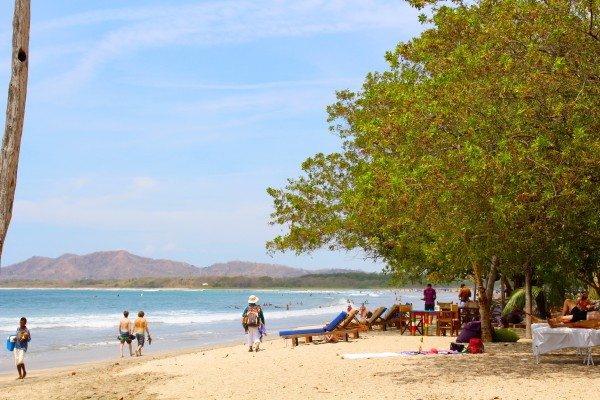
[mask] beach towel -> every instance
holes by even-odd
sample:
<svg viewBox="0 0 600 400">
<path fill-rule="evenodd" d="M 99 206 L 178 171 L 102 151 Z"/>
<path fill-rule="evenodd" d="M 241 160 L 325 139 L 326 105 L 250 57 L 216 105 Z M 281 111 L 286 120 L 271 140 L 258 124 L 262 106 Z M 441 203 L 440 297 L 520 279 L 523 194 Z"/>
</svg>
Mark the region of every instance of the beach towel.
<svg viewBox="0 0 600 400">
<path fill-rule="evenodd" d="M 428 356 L 441 355 L 454 355 L 461 354 L 460 352 L 449 350 L 439 350 L 433 349 L 429 351 L 413 351 L 391 352 L 369 353 L 345 353 L 340 355 L 344 359 L 359 359 L 382 358 L 388 357 L 409 356 L 413 356 L 424 355 Z"/>
</svg>

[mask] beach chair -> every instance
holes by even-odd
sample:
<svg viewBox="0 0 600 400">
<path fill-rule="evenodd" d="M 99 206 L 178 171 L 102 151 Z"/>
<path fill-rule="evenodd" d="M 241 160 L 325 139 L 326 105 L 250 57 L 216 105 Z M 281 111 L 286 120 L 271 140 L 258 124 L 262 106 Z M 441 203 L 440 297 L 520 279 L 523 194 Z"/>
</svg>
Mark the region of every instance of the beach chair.
<svg viewBox="0 0 600 400">
<path fill-rule="evenodd" d="M 446 337 L 446 332 L 450 331 L 450 335 L 454 335 L 455 332 L 458 336 L 458 331 L 454 322 L 454 313 L 450 310 L 445 311 L 438 311 L 436 330 L 436 335 L 440 336 L 441 333 Z"/>
<path fill-rule="evenodd" d="M 460 332 L 461 327 L 458 304 L 453 303 L 451 307 L 453 322 L 453 326 L 458 335 L 459 330 Z"/>
<path fill-rule="evenodd" d="M 352 327 L 357 327 L 360 329 L 364 327 L 368 330 L 372 329 L 373 324 L 377 323 L 381 318 L 382 314 L 386 311 L 386 307 L 381 306 L 375 310 L 370 318 L 363 320 L 364 319 L 355 318 L 356 322 L 352 324 Z"/>
<path fill-rule="evenodd" d="M 465 323 L 480 319 L 479 306 L 478 302 L 474 301 L 469 301 L 465 303 L 465 307 L 459 307 L 459 314 L 460 324 L 462 327 Z"/>
<path fill-rule="evenodd" d="M 333 333 L 338 337 L 341 335 L 346 342 L 348 340 L 346 336 L 352 334 L 353 338 L 359 338 L 359 327 L 353 327 L 352 324 L 354 319 L 357 315 L 359 311 L 358 309 L 352 309 L 347 315 L 345 319 L 334 329 Z"/>
<path fill-rule="evenodd" d="M 395 325 L 398 317 L 400 304 L 395 304 L 387 310 L 386 314 L 382 316 L 379 320 L 376 321 L 371 324 L 372 328 L 379 327 L 384 331 L 386 331 L 388 326 Z"/>
<path fill-rule="evenodd" d="M 406 330 L 410 330 L 411 322 L 410 314 L 412 311 L 412 304 L 406 304 L 404 305 L 400 305 L 398 312 L 398 317 L 396 321 L 396 325 L 402 335 Z"/>
<path fill-rule="evenodd" d="M 352 309 L 347 315 L 345 319 L 340 323 L 336 329 L 346 329 L 350 326 L 352 325 L 354 319 L 357 315 L 359 311 L 358 309 Z"/>
<path fill-rule="evenodd" d="M 331 322 L 324 327 L 320 328 L 316 328 L 280 331 L 279 333 L 280 337 L 292 340 L 292 347 L 297 346 L 299 338 L 304 338 L 306 343 L 311 343 L 314 336 L 322 336 L 328 334 L 334 334 L 333 331 L 344 321 L 348 314 L 343 311 L 337 316 Z M 338 331 L 334 335 L 343 334 L 345 333 L 341 331 Z M 347 333 L 343 336 L 346 341 L 348 340 L 348 335 Z"/>
</svg>

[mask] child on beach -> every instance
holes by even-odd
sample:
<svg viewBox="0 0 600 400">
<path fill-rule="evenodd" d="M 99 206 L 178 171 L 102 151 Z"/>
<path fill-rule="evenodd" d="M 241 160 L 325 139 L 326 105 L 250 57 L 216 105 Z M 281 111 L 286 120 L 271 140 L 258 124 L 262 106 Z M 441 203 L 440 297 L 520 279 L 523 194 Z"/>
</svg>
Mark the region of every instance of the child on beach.
<svg viewBox="0 0 600 400">
<path fill-rule="evenodd" d="M 25 360 L 25 354 L 27 350 L 29 341 L 31 340 L 31 336 L 29 331 L 26 326 L 27 320 L 24 316 L 20 320 L 20 325 L 16 332 L 16 339 L 14 351 L 15 361 L 17 369 L 19 375 L 19 379 L 23 379 L 26 377 Z"/>
<path fill-rule="evenodd" d="M 144 316 L 145 315 L 144 311 L 138 311 L 138 317 L 134 322 L 135 335 L 137 340 L 138 345 L 136 351 L 136 356 L 142 356 L 142 349 L 145 343 L 145 333 L 149 334 L 148 335 L 148 341 L 150 345 L 152 340 L 149 330 L 148 324 Z"/>
</svg>

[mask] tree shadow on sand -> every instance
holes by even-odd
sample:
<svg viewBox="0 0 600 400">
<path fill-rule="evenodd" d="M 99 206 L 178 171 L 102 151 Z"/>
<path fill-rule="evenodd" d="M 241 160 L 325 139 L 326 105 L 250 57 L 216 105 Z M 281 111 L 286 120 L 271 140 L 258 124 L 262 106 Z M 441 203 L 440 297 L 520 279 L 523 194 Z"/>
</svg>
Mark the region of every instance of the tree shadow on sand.
<svg viewBox="0 0 600 400">
<path fill-rule="evenodd" d="M 530 343 L 490 343 L 485 346 L 485 354 L 472 354 L 428 356 L 415 356 L 412 360 L 404 359 L 399 369 L 394 371 L 374 373 L 374 376 L 387 376 L 404 384 L 417 384 L 423 381 L 423 375 L 432 380 L 442 378 L 459 381 L 464 379 L 465 373 L 472 376 L 487 377 L 500 376 L 505 379 L 518 378 L 539 378 L 540 374 L 564 373 L 565 366 L 574 374 L 590 372 L 590 366 L 583 365 L 583 356 L 578 356 L 575 348 L 558 350 L 541 356 L 541 364 L 536 364 Z M 593 352 L 593 356 L 596 362 L 600 362 L 600 349 L 596 348 Z"/>
</svg>

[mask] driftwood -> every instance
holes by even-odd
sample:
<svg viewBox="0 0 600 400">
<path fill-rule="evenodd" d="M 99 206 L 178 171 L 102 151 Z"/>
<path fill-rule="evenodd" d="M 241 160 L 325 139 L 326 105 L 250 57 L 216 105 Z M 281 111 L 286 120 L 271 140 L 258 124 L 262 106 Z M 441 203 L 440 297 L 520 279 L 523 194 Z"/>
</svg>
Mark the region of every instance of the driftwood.
<svg viewBox="0 0 600 400">
<path fill-rule="evenodd" d="M 12 68 L 8 94 L 5 129 L 0 156 L 0 261 L 6 236 L 11 219 L 17 178 L 18 163 L 24 120 L 28 74 L 30 15 L 30 0 L 15 0 L 15 5 L 13 21 L 12 58 Z"/>
</svg>

